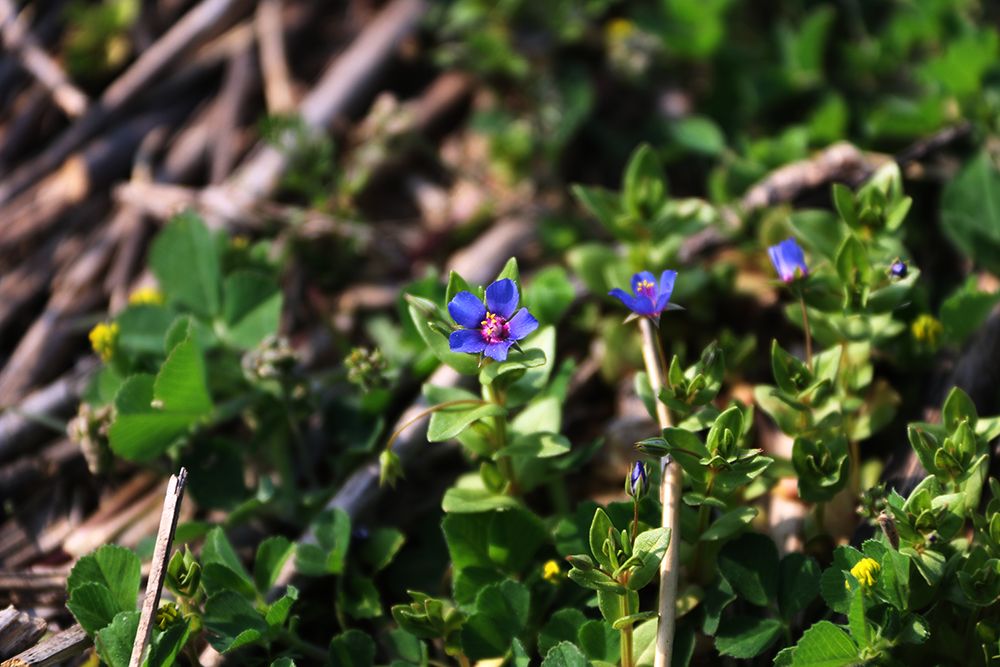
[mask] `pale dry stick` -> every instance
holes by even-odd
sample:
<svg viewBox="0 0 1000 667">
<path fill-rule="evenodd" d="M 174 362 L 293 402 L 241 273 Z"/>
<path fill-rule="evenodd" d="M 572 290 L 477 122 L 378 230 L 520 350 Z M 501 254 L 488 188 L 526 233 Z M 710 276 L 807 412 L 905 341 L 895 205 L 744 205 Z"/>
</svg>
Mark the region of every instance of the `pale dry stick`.
<svg viewBox="0 0 1000 667">
<path fill-rule="evenodd" d="M 291 113 L 295 107 L 295 96 L 287 60 L 282 17 L 282 0 L 259 0 L 254 22 L 258 43 L 260 66 L 263 74 L 265 98 L 268 113 L 274 115 Z"/>
<path fill-rule="evenodd" d="M 680 507 L 682 488 L 682 475 L 679 465 L 667 455 L 660 459 L 661 475 L 660 498 L 662 506 L 662 526 L 670 529 L 671 533 L 667 551 L 660 565 L 659 614 L 654 667 L 666 667 L 670 666 L 674 640 L 676 607 L 679 575 Z M 664 363 L 658 330 L 649 318 L 640 318 L 639 323 L 642 340 L 642 352 L 647 374 L 654 396 L 658 396 L 665 385 Z M 657 419 L 661 428 L 671 427 L 671 419 L 666 406 L 662 401 L 656 400 Z"/>
<path fill-rule="evenodd" d="M 48 90 L 54 101 L 70 118 L 76 118 L 85 113 L 90 105 L 86 95 L 74 85 L 62 68 L 45 52 L 17 14 L 17 10 L 12 0 L 0 0 L 0 30 L 7 50 L 14 54 L 24 68 L 41 84 Z"/>
<path fill-rule="evenodd" d="M 395 53 L 401 40 L 416 29 L 428 6 L 427 0 L 392 0 L 364 29 L 348 48 L 335 59 L 299 106 L 299 112 L 305 127 L 323 132 L 335 118 L 345 113 L 365 93 L 375 76 Z M 214 210 L 226 212 L 223 220 L 209 218 L 208 223 L 217 226 L 238 220 L 276 190 L 287 167 L 290 154 L 296 143 L 295 132 L 289 132 L 279 142 L 280 146 L 261 142 L 238 171 L 224 184 L 204 191 L 204 199 L 213 201 Z"/>
<path fill-rule="evenodd" d="M 32 616 L 25 612 L 19 611 L 12 606 L 0 611 L 0 659 L 20 652 L 34 645 L 44 633 L 47 627 L 46 621 L 36 616 Z"/>
<path fill-rule="evenodd" d="M 76 624 L 33 647 L 1 663 L 0 667 L 48 667 L 66 662 L 75 656 L 83 652 L 91 644 L 91 640 L 81 626 Z"/>
<path fill-rule="evenodd" d="M 249 47 L 235 54 L 229 60 L 221 90 L 214 105 L 213 117 L 209 182 L 214 184 L 222 182 L 231 172 L 239 157 L 241 146 L 239 125 L 248 96 L 257 86 L 257 77 L 252 51 Z"/>
<path fill-rule="evenodd" d="M 90 110 L 68 128 L 40 155 L 20 168 L 0 184 L 0 206 L 43 176 L 57 167 L 81 144 L 88 139 L 128 102 L 130 101 L 170 65 L 211 33 L 220 29 L 222 21 L 239 7 L 245 4 L 245 0 L 204 0 L 186 14 L 116 80 L 105 90 L 98 102 L 91 106 Z"/>
<path fill-rule="evenodd" d="M 166 573 L 166 568 L 182 502 L 187 475 L 187 470 L 182 467 L 177 475 L 172 475 L 169 480 L 165 497 L 158 531 L 151 563 L 151 568 L 129 665 L 133 667 L 140 667 L 145 650 L 150 638 L 155 612 L 159 602 Z"/>
</svg>

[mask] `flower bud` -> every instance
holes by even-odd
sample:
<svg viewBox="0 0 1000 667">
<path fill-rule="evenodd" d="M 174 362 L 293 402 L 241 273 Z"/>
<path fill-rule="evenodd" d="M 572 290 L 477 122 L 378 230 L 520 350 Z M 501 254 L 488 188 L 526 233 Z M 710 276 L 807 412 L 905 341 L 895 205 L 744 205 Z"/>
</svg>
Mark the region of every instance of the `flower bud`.
<svg viewBox="0 0 1000 667">
<path fill-rule="evenodd" d="M 642 498 L 648 491 L 649 486 L 648 477 L 648 466 L 644 462 L 636 461 L 633 466 L 626 481 L 626 491 L 628 495 L 638 500 Z"/>
<path fill-rule="evenodd" d="M 898 259 L 892 263 L 890 267 L 890 274 L 894 277 L 901 279 L 906 277 L 908 273 L 908 268 L 906 263 Z"/>
<path fill-rule="evenodd" d="M 200 583 L 201 570 L 200 565 L 196 560 L 189 547 L 185 546 L 184 550 L 175 552 L 168 563 L 165 584 L 175 593 L 180 596 L 191 597 L 196 594 Z"/>
</svg>

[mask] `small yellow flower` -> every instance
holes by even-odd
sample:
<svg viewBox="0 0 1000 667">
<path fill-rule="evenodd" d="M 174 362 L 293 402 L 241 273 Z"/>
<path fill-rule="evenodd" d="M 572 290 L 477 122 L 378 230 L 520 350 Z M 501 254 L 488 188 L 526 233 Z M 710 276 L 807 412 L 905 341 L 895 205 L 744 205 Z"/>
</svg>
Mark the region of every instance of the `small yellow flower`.
<svg viewBox="0 0 1000 667">
<path fill-rule="evenodd" d="M 933 349 L 938 347 L 940 337 L 943 332 L 943 326 L 941 322 L 929 314 L 921 314 L 911 325 L 911 332 L 915 340 L 919 343 Z"/>
<path fill-rule="evenodd" d="M 249 247 L 249 238 L 244 235 L 237 235 L 232 238 L 231 243 L 233 247 L 238 250 L 243 250 Z"/>
<path fill-rule="evenodd" d="M 606 32 L 609 38 L 613 40 L 623 40 L 629 37 L 636 29 L 635 24 L 628 20 L 623 18 L 617 18 L 606 24 Z"/>
<path fill-rule="evenodd" d="M 876 580 L 876 576 L 880 570 L 880 566 L 878 562 L 871 558 L 865 557 L 850 569 L 850 574 L 860 583 L 863 588 L 868 588 L 874 585 Z M 845 580 L 845 587 L 850 588 L 849 584 Z"/>
<path fill-rule="evenodd" d="M 128 303 L 132 305 L 162 305 L 164 302 L 164 295 L 155 287 L 146 286 L 138 288 L 129 296 Z"/>
<path fill-rule="evenodd" d="M 562 578 L 562 571 L 558 562 L 554 560 L 548 560 L 543 566 L 542 578 L 550 583 L 555 584 Z"/>
<path fill-rule="evenodd" d="M 155 625 L 162 631 L 176 623 L 180 617 L 180 611 L 177 605 L 173 602 L 168 601 L 161 604 L 157 610 L 155 616 Z"/>
<path fill-rule="evenodd" d="M 119 332 L 119 326 L 116 322 L 107 323 L 103 322 L 98 324 L 89 332 L 89 339 L 94 352 L 98 354 L 102 361 L 106 363 L 112 359 L 116 345 Z"/>
</svg>

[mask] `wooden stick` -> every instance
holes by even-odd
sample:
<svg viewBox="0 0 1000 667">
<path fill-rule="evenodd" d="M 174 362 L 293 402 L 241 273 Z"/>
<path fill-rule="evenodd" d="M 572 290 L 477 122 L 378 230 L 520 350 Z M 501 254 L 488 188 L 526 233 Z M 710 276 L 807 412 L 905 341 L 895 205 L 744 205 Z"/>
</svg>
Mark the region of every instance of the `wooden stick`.
<svg viewBox="0 0 1000 667">
<path fill-rule="evenodd" d="M 48 90 L 54 101 L 69 117 L 75 118 L 85 113 L 90 105 L 87 96 L 73 84 L 65 72 L 42 48 L 16 13 L 16 8 L 11 0 L 0 0 L 0 31 L 7 49 L 14 54 L 29 73 Z"/>
<path fill-rule="evenodd" d="M 77 624 L 41 643 L 1 663 L 0 667 L 47 667 L 59 664 L 83 652 L 87 647 L 91 645 L 91 641 L 82 627 Z"/>
<path fill-rule="evenodd" d="M 104 91 L 98 103 L 57 138 L 55 142 L 36 158 L 19 169 L 0 185 L 0 204 L 6 203 L 9 199 L 61 164 L 76 148 L 89 138 L 129 101 L 142 91 L 172 63 L 211 33 L 219 29 L 221 21 L 237 7 L 244 4 L 246 0 L 203 0 L 176 23 L 153 47 L 146 51 L 117 79 Z"/>
<path fill-rule="evenodd" d="M 182 467 L 176 476 L 172 475 L 168 484 L 152 559 L 150 572 L 136 636 L 130 660 L 130 667 L 140 667 L 145 650 L 150 638 L 154 618 L 162 590 L 168 560 L 183 496 L 187 475 L 186 469 Z"/>
<path fill-rule="evenodd" d="M 427 0 L 393 0 L 366 26 L 364 30 L 340 56 L 336 58 L 304 100 L 299 109 L 301 117 L 307 127 L 323 131 L 334 119 L 347 111 L 367 89 L 374 77 L 395 53 L 401 39 L 414 30 L 427 9 Z M 226 184 L 219 186 L 220 192 L 209 196 L 226 202 L 237 219 L 241 211 L 248 210 L 275 191 L 287 166 L 289 155 L 288 148 L 295 143 L 294 133 L 289 133 L 279 142 L 280 146 L 262 142 L 243 165 Z"/>
<path fill-rule="evenodd" d="M 660 564 L 660 580 L 658 602 L 659 615 L 654 665 L 658 667 L 668 667 L 671 662 L 675 629 L 675 614 L 679 574 L 680 516 L 680 506 L 682 490 L 682 475 L 679 465 L 668 456 L 663 456 L 660 461 L 661 472 L 660 501 L 662 505 L 662 526 L 671 529 L 671 534 L 667 552 Z M 639 323 L 642 340 L 642 351 L 647 374 L 654 396 L 658 396 L 665 385 L 663 373 L 665 367 L 659 338 L 659 332 L 648 318 L 640 318 Z M 658 399 L 656 405 L 657 418 L 661 428 L 671 427 L 671 420 L 666 405 Z"/>
<path fill-rule="evenodd" d="M 295 106 L 295 96 L 292 85 L 292 81 L 287 61 L 282 16 L 282 0 L 260 0 L 255 17 L 255 29 L 259 46 L 260 67 L 263 75 L 265 96 L 268 113 L 274 115 L 291 113 Z"/>
<path fill-rule="evenodd" d="M 44 619 L 31 616 L 23 611 L 19 611 L 12 606 L 0 611 L 0 658 L 16 654 L 34 645 L 45 632 L 47 625 Z"/>
<path fill-rule="evenodd" d="M 222 87 L 213 108 L 211 153 L 209 183 L 221 183 L 231 172 L 240 155 L 239 125 L 248 95 L 256 88 L 257 79 L 252 51 L 248 48 L 231 56 Z"/>
</svg>

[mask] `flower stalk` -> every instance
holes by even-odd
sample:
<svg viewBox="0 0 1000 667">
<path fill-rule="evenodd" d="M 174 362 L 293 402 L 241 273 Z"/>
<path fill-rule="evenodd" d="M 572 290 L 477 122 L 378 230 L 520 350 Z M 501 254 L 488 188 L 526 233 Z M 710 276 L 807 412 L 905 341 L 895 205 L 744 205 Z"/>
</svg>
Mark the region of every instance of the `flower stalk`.
<svg viewBox="0 0 1000 667">
<path fill-rule="evenodd" d="M 667 551 L 660 565 L 659 606 L 659 614 L 654 667 L 667 667 L 671 663 L 675 626 L 675 615 L 679 570 L 680 510 L 682 490 L 682 477 L 680 468 L 668 455 L 660 459 L 661 475 L 660 498 L 662 506 L 662 526 L 671 530 L 671 538 Z M 658 396 L 665 384 L 664 356 L 658 332 L 652 321 L 641 317 L 639 324 L 642 340 L 642 352 L 647 374 L 654 395 Z M 671 427 L 671 419 L 666 404 L 656 400 L 657 419 L 661 428 Z"/>
</svg>

